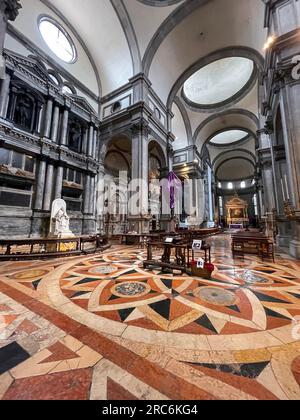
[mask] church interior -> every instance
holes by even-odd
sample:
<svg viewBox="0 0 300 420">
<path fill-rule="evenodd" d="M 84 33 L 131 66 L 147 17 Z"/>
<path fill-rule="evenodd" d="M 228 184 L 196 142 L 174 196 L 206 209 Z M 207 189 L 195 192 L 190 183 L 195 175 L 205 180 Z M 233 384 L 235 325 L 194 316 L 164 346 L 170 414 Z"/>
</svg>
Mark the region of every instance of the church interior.
<svg viewBox="0 0 300 420">
<path fill-rule="evenodd" d="M 192 401 L 207 400 L 300 400 L 300 0 L 37 0 L 0 0 L 0 400 Z"/>
</svg>

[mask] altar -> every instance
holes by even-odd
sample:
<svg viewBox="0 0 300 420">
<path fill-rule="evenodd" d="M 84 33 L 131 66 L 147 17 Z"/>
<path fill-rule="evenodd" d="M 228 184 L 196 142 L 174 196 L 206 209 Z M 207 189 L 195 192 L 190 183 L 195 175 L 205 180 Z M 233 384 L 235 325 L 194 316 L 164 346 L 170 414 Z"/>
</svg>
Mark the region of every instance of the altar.
<svg viewBox="0 0 300 420">
<path fill-rule="evenodd" d="M 227 225 L 232 228 L 234 226 L 238 229 L 245 227 L 249 224 L 248 209 L 248 203 L 245 201 L 241 199 L 236 195 L 235 197 L 226 204 L 227 216 Z"/>
</svg>

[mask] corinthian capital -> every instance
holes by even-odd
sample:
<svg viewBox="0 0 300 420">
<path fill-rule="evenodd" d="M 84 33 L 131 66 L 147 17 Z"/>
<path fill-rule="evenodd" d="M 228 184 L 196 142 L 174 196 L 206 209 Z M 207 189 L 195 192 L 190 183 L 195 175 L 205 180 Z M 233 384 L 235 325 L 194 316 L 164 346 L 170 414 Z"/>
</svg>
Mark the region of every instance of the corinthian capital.
<svg viewBox="0 0 300 420">
<path fill-rule="evenodd" d="M 8 22 L 8 20 L 13 21 L 15 20 L 19 13 L 19 9 L 22 8 L 21 3 L 20 5 L 19 0 L 0 0 L 0 9 L 4 15 L 4 17 Z"/>
</svg>

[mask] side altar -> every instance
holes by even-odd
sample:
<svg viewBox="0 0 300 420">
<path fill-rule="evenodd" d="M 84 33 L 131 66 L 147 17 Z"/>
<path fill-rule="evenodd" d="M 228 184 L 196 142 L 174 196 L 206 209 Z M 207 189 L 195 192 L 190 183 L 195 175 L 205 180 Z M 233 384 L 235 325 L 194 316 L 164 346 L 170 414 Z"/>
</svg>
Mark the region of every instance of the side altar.
<svg viewBox="0 0 300 420">
<path fill-rule="evenodd" d="M 245 227 L 249 225 L 248 207 L 248 203 L 245 201 L 241 199 L 240 199 L 237 194 L 235 197 L 226 204 L 227 216 L 227 226 L 231 226 L 235 225 L 236 226 L 240 225 L 241 227 Z"/>
</svg>

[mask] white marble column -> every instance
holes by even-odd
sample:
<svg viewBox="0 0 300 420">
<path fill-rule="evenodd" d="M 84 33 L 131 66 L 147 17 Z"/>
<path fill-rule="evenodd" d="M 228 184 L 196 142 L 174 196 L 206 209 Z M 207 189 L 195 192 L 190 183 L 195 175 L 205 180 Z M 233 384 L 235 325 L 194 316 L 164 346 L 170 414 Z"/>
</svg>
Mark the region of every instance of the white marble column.
<svg viewBox="0 0 300 420">
<path fill-rule="evenodd" d="M 63 177 L 63 167 L 58 167 L 56 172 L 56 176 L 55 187 L 54 199 L 60 199 L 62 196 Z"/>
<path fill-rule="evenodd" d="M 53 99 L 49 98 L 47 102 L 45 117 L 44 126 L 44 137 L 46 138 L 50 138 L 51 126 L 52 121 L 53 105 Z"/>
<path fill-rule="evenodd" d="M 89 214 L 90 210 L 90 204 L 91 186 L 91 179 L 90 175 L 87 174 L 85 177 L 84 197 L 84 214 Z"/>
<path fill-rule="evenodd" d="M 90 198 L 89 213 L 93 215 L 94 215 L 95 203 L 96 196 L 95 185 L 95 177 L 91 177 L 90 182 Z"/>
<path fill-rule="evenodd" d="M 54 107 L 52 123 L 51 132 L 51 138 L 52 142 L 56 143 L 57 142 L 58 134 L 59 121 L 60 113 L 60 109 L 58 104 L 55 104 Z"/>
<path fill-rule="evenodd" d="M 98 138 L 98 131 L 96 128 L 94 131 L 93 151 L 92 154 L 93 159 L 96 159 L 97 148 Z"/>
<path fill-rule="evenodd" d="M 69 114 L 69 110 L 66 108 L 65 107 L 63 114 L 62 124 L 61 137 L 61 145 L 66 146 L 67 146 L 67 142 L 68 126 Z"/>
<path fill-rule="evenodd" d="M 39 165 L 37 181 L 36 188 L 35 206 L 35 210 L 42 210 L 43 208 L 44 188 L 45 188 L 46 168 L 46 161 L 40 161 Z"/>
<path fill-rule="evenodd" d="M 86 128 L 84 130 L 83 140 L 82 149 L 82 153 L 86 155 L 87 155 L 88 143 L 89 130 L 90 129 Z"/>
<path fill-rule="evenodd" d="M 92 157 L 93 151 L 94 135 L 94 126 L 92 125 L 90 125 L 89 130 L 88 148 L 88 153 L 87 153 L 89 157 Z"/>
<path fill-rule="evenodd" d="M 48 211 L 50 211 L 51 207 L 52 199 L 53 179 L 54 173 L 54 168 L 52 164 L 48 164 L 47 169 L 47 173 L 45 183 L 44 199 L 43 210 Z"/>
</svg>

